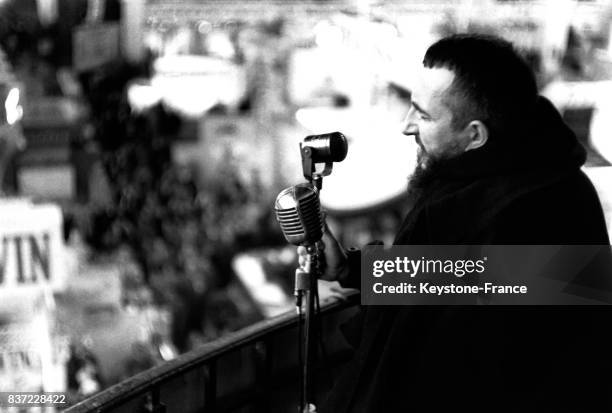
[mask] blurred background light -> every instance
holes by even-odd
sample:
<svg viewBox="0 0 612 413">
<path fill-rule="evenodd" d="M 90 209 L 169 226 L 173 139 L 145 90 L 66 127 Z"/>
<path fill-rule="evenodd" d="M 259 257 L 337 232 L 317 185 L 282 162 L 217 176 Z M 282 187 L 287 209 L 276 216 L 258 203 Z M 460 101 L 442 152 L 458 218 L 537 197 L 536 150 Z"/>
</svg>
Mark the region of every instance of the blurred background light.
<svg viewBox="0 0 612 413">
<path fill-rule="evenodd" d="M 23 110 L 20 104 L 19 105 L 20 92 L 18 88 L 12 88 L 9 92 L 5 101 L 6 120 L 9 125 L 12 125 L 22 119 Z"/>
</svg>

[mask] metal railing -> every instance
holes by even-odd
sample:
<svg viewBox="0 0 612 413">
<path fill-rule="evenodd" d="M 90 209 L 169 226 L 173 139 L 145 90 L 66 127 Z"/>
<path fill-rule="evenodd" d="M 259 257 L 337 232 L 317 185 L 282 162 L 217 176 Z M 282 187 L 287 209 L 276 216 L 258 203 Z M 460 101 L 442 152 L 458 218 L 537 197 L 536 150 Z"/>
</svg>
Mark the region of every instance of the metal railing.
<svg viewBox="0 0 612 413">
<path fill-rule="evenodd" d="M 206 344 L 173 360 L 138 374 L 68 408 L 65 413 L 116 412 L 186 413 L 193 412 L 284 412 L 297 410 L 300 372 L 298 365 L 298 317 L 293 311 L 255 324 Z M 349 359 L 351 350 L 341 337 L 337 326 L 356 312 L 360 296 L 356 293 L 348 295 L 346 301 L 336 300 L 322 303 L 319 317 L 323 350 L 315 371 L 316 383 L 315 390 L 320 396 L 329 384 L 330 373 Z"/>
</svg>

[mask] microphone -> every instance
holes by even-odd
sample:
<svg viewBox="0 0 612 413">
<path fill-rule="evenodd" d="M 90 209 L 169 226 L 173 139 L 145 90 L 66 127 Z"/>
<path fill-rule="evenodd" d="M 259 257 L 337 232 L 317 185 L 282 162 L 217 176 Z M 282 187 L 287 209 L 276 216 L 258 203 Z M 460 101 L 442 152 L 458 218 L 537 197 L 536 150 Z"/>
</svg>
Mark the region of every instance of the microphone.
<svg viewBox="0 0 612 413">
<path fill-rule="evenodd" d="M 309 181 L 314 182 L 317 189 L 321 189 L 322 181 L 322 177 L 327 176 L 331 173 L 333 163 L 343 161 L 347 155 L 348 145 L 346 137 L 340 132 L 325 133 L 327 134 L 311 135 L 307 136 L 300 144 L 300 150 L 302 161 L 302 168 L 304 177 Z M 322 171 L 316 173 L 316 164 L 321 163 L 325 165 Z"/>
<path fill-rule="evenodd" d="M 300 246 L 309 246 L 313 245 L 321 239 L 323 235 L 323 220 L 318 192 L 309 183 L 303 183 L 287 188 L 280 192 L 275 201 L 275 209 L 277 220 L 286 239 L 291 244 Z"/>
<path fill-rule="evenodd" d="M 323 236 L 324 225 L 318 191 L 322 185 L 322 177 L 330 174 L 333 162 L 341 162 L 347 155 L 347 140 L 341 132 L 307 136 L 300 145 L 303 173 L 309 183 L 303 183 L 285 189 L 277 196 L 274 207 L 277 219 L 286 240 L 293 245 L 308 247 L 308 256 L 304 268 L 297 268 L 295 274 L 295 287 L 296 305 L 299 317 L 299 335 L 302 339 L 302 296 L 306 297 L 305 313 L 306 317 L 304 340 L 305 340 L 305 349 L 300 345 L 300 353 L 302 374 L 299 412 L 311 411 L 310 372 L 312 367 L 311 352 L 316 350 L 312 319 L 315 315 L 315 303 L 318 299 L 316 278 L 320 270 L 319 253 L 316 248 L 312 248 Z M 317 172 L 315 167 L 316 163 L 325 163 L 323 172 Z"/>
<path fill-rule="evenodd" d="M 312 152 L 311 158 L 314 163 L 341 162 L 346 158 L 348 147 L 347 139 L 342 133 L 338 132 L 316 135 L 310 135 L 304 138 L 302 146 L 310 148 Z"/>
</svg>

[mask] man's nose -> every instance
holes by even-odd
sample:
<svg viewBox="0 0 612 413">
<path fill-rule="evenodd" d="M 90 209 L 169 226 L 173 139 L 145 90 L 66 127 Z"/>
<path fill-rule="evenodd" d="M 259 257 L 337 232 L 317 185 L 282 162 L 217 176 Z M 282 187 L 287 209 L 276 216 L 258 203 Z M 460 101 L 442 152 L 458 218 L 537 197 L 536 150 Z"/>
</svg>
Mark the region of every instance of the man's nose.
<svg viewBox="0 0 612 413">
<path fill-rule="evenodd" d="M 412 108 L 408 113 L 405 119 L 404 123 L 404 127 L 402 133 L 407 136 L 414 136 L 418 135 L 419 132 L 417 124 L 414 121 L 414 116 L 415 112 Z"/>
</svg>

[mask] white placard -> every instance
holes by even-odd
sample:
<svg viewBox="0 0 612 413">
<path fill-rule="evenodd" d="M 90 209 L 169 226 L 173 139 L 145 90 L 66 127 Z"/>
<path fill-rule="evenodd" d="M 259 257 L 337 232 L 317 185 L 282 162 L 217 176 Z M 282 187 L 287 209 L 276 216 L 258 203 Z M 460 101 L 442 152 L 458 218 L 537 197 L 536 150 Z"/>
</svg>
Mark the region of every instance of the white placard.
<svg viewBox="0 0 612 413">
<path fill-rule="evenodd" d="M 10 297 L 28 290 L 38 290 L 42 287 L 47 287 L 54 291 L 64 290 L 66 275 L 64 253 L 62 215 L 59 207 L 51 204 L 39 205 L 24 203 L 0 203 L 0 302 L 4 301 L 3 297 Z"/>
</svg>

